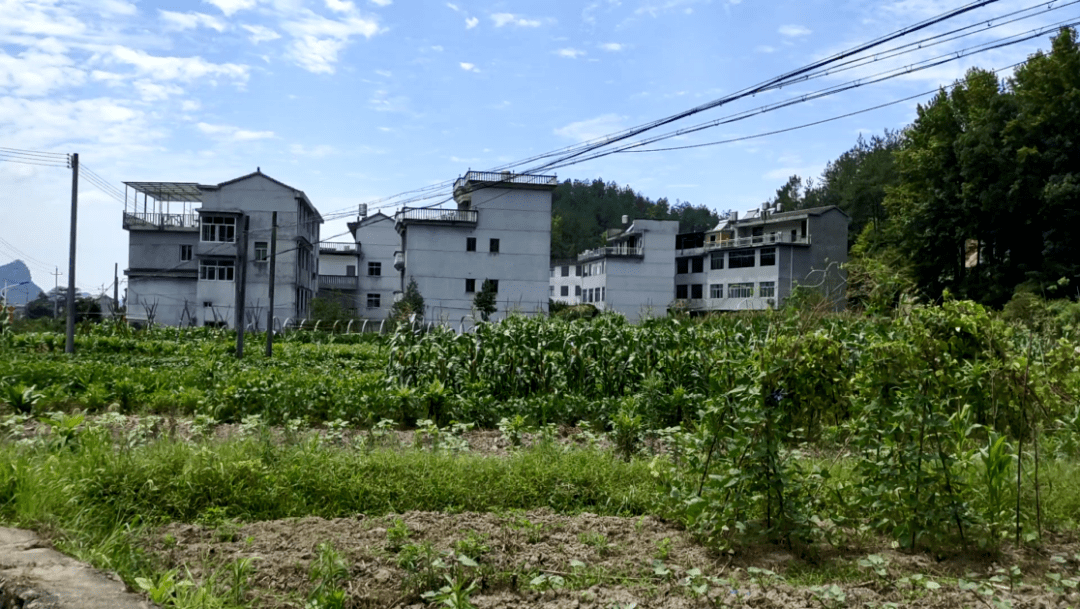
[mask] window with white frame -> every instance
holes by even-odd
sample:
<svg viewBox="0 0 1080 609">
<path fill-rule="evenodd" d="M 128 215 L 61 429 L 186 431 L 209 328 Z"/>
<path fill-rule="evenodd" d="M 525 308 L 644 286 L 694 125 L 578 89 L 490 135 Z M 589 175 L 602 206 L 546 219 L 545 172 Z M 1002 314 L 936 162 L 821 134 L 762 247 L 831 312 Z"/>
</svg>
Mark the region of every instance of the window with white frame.
<svg viewBox="0 0 1080 609">
<path fill-rule="evenodd" d="M 758 295 L 763 298 L 775 298 L 775 281 L 769 281 L 767 282 L 759 282 L 758 286 L 759 290 Z"/>
<path fill-rule="evenodd" d="M 762 248 L 760 251 L 760 266 L 776 266 L 776 248 L 772 248 Z"/>
<path fill-rule="evenodd" d="M 202 216 L 201 221 L 202 226 L 201 233 L 201 240 L 204 242 L 235 242 L 235 230 L 236 218 L 228 216 Z"/>
<path fill-rule="evenodd" d="M 381 262 L 368 262 L 368 276 L 381 276 Z"/>
<path fill-rule="evenodd" d="M 753 296 L 754 287 L 754 283 L 733 283 L 729 285 L 728 292 L 728 298 L 748 298 Z"/>
<path fill-rule="evenodd" d="M 180 261 L 188 261 L 192 260 L 193 256 L 193 247 L 190 245 L 180 245 Z"/>
<path fill-rule="evenodd" d="M 710 270 L 720 270 L 724 269 L 724 258 L 725 254 L 721 252 L 711 254 L 710 265 Z"/>
<path fill-rule="evenodd" d="M 564 285 L 560 287 L 560 296 L 565 297 L 569 296 L 569 286 Z"/>
<path fill-rule="evenodd" d="M 200 260 L 199 275 L 200 280 L 213 281 L 233 281 L 235 265 L 233 260 L 220 260 L 208 259 L 210 260 Z"/>
<path fill-rule="evenodd" d="M 368 309 L 380 308 L 381 304 L 381 295 L 378 293 L 369 293 L 368 292 L 366 302 Z"/>
<path fill-rule="evenodd" d="M 268 242 L 264 241 L 257 241 L 254 245 L 254 261 L 260 262 L 269 260 L 269 251 Z"/>
<path fill-rule="evenodd" d="M 723 284 L 710 284 L 710 299 L 719 299 L 723 298 Z"/>
<path fill-rule="evenodd" d="M 754 267 L 756 262 L 756 253 L 754 249 L 733 251 L 728 254 L 728 265 L 730 269 Z"/>
</svg>

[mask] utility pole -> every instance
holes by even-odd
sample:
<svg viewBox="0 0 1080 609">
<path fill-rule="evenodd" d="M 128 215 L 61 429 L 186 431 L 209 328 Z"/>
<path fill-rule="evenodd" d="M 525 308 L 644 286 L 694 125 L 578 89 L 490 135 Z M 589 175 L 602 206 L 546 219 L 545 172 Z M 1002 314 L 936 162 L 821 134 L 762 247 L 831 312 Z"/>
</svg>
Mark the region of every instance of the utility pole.
<svg viewBox="0 0 1080 609">
<path fill-rule="evenodd" d="M 54 267 L 56 271 L 52 274 L 54 277 L 54 295 L 52 298 L 54 306 L 53 319 L 55 319 L 58 315 L 58 277 L 63 274 L 58 271 L 58 267 Z"/>
<path fill-rule="evenodd" d="M 118 263 L 114 263 L 113 305 L 113 315 L 118 316 L 119 309 L 118 290 Z"/>
<path fill-rule="evenodd" d="M 72 193 L 69 262 L 67 305 L 67 324 L 65 352 L 71 354 L 75 352 L 74 340 L 75 318 L 75 288 L 76 246 L 78 191 L 79 159 L 78 153 L 73 153 L 71 162 L 72 168 Z"/>
<path fill-rule="evenodd" d="M 266 357 L 272 357 L 273 345 L 273 337 L 274 327 L 273 323 L 274 315 L 274 305 L 276 266 L 277 222 L 277 211 L 272 213 L 272 228 L 270 244 L 269 277 L 269 305 L 267 317 Z"/>
<path fill-rule="evenodd" d="M 235 326 L 237 331 L 236 346 L 236 355 L 238 359 L 243 358 L 245 330 L 244 316 L 245 310 L 246 288 L 247 246 L 250 217 L 245 214 L 243 218 L 244 222 L 238 252 L 239 262 L 235 277 L 237 283 L 236 290 L 237 303 L 235 308 L 236 314 Z"/>
</svg>

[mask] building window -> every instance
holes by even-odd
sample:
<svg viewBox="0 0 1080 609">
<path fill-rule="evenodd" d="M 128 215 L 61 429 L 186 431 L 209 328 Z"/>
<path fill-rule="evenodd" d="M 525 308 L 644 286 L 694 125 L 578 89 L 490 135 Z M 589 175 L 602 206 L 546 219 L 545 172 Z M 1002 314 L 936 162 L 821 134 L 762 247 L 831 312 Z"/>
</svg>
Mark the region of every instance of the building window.
<svg viewBox="0 0 1080 609">
<path fill-rule="evenodd" d="M 234 260 L 200 260 L 200 280 L 215 281 L 234 281 Z"/>
<path fill-rule="evenodd" d="M 257 241 L 254 245 L 254 261 L 267 261 L 269 257 L 268 246 L 268 242 L 262 241 Z"/>
<path fill-rule="evenodd" d="M 565 297 L 569 296 L 569 286 L 563 285 L 565 286 L 561 286 L 560 291 L 560 296 Z"/>
<path fill-rule="evenodd" d="M 381 276 L 381 262 L 368 262 L 368 276 Z"/>
<path fill-rule="evenodd" d="M 310 291 L 304 288 L 297 287 L 296 292 L 296 315 L 299 317 L 306 317 L 311 296 Z"/>
<path fill-rule="evenodd" d="M 564 264 L 561 268 L 561 276 L 564 277 L 568 277 L 569 273 L 570 267 Z"/>
<path fill-rule="evenodd" d="M 582 273 L 582 266 L 578 264 L 575 268 L 575 276 L 581 277 Z"/>
<path fill-rule="evenodd" d="M 582 293 L 582 290 L 580 285 L 576 286 L 575 287 L 575 296 L 580 297 Z"/>
<path fill-rule="evenodd" d="M 471 252 L 476 252 L 476 237 L 468 237 L 466 241 L 466 251 Z"/>
<path fill-rule="evenodd" d="M 676 299 L 686 299 L 688 295 L 688 285 L 676 285 Z"/>
<path fill-rule="evenodd" d="M 465 293 L 475 293 L 476 289 L 475 282 L 477 281 L 474 279 L 465 279 Z"/>
<path fill-rule="evenodd" d="M 759 288 L 759 297 L 766 298 L 775 298 L 775 282 L 771 281 L 766 282 L 761 282 L 758 284 Z"/>
<path fill-rule="evenodd" d="M 711 255 L 710 266 L 710 270 L 720 270 L 724 269 L 724 253 L 714 253 Z"/>
<path fill-rule="evenodd" d="M 489 242 L 489 253 L 499 253 L 500 249 L 500 240 L 496 238 L 492 238 Z"/>
<path fill-rule="evenodd" d="M 703 299 L 703 284 L 691 284 L 691 299 Z"/>
<path fill-rule="evenodd" d="M 600 291 L 600 300 L 602 303 L 605 299 L 606 295 L 606 288 L 601 286 Z"/>
<path fill-rule="evenodd" d="M 728 292 L 728 298 L 748 298 L 753 296 L 753 283 L 734 283 L 729 285 Z"/>
<path fill-rule="evenodd" d="M 703 257 L 696 257 L 692 259 L 692 273 L 699 273 L 703 272 L 703 261 L 704 263 Z"/>
<path fill-rule="evenodd" d="M 676 258 L 677 266 L 677 274 L 687 274 L 689 271 L 689 258 Z"/>
<path fill-rule="evenodd" d="M 356 276 L 356 265 L 346 265 L 346 276 L 348 277 L 352 277 Z"/>
<path fill-rule="evenodd" d="M 192 253 L 194 248 L 190 245 L 180 245 L 180 261 L 188 261 L 192 260 L 193 255 Z"/>
<path fill-rule="evenodd" d="M 556 287 L 552 285 L 550 286 L 549 287 L 549 296 L 554 296 L 554 287 Z"/>
<path fill-rule="evenodd" d="M 776 248 L 762 248 L 760 251 L 760 266 L 775 266 L 776 262 Z"/>
<path fill-rule="evenodd" d="M 719 299 L 723 298 L 723 284 L 710 284 L 710 299 Z"/>
<path fill-rule="evenodd" d="M 730 269 L 754 267 L 756 255 L 754 250 L 740 250 L 730 252 L 728 262 Z"/>
<path fill-rule="evenodd" d="M 381 304 L 381 298 L 380 294 L 376 293 L 367 293 L 367 308 L 371 309 L 375 309 L 380 308 Z"/>
<path fill-rule="evenodd" d="M 499 284 L 498 280 L 489 280 L 491 279 L 487 280 L 490 281 L 492 288 L 493 293 L 498 293 L 499 285 Z"/>
<path fill-rule="evenodd" d="M 205 242 L 235 242 L 235 224 L 236 220 L 234 217 L 212 216 L 203 216 L 201 220 L 202 225 L 201 236 L 201 240 Z"/>
</svg>

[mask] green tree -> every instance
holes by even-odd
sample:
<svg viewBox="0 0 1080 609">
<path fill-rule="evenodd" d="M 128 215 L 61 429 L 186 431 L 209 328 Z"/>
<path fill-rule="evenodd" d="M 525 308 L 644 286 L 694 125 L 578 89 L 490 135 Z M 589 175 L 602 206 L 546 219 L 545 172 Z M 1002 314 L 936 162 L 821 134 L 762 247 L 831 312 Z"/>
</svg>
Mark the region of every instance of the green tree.
<svg viewBox="0 0 1080 609">
<path fill-rule="evenodd" d="M 416 314 L 418 318 L 423 319 L 425 312 L 425 305 L 424 300 L 414 279 L 410 278 L 409 282 L 403 295 L 402 299 L 394 303 L 391 308 L 389 315 L 391 319 L 398 320 L 407 320 L 411 315 Z"/>
<path fill-rule="evenodd" d="M 316 297 L 311 302 L 311 312 L 310 317 L 311 321 L 321 321 L 323 329 L 328 329 L 334 322 L 341 322 L 345 323 L 356 318 L 355 309 L 345 305 L 356 296 L 342 292 L 333 292 L 329 295 Z"/>
<path fill-rule="evenodd" d="M 483 321 L 489 321 L 491 315 L 493 315 L 497 310 L 496 304 L 497 300 L 497 291 L 494 283 L 489 279 L 485 279 L 479 292 L 474 299 L 474 307 L 481 315 Z"/>
</svg>

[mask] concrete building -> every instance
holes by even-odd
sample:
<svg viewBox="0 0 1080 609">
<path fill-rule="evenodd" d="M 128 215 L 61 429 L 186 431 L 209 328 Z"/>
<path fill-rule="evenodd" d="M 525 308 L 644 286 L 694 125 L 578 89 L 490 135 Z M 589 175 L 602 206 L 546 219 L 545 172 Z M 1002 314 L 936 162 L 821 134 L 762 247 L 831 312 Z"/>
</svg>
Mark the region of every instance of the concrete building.
<svg viewBox="0 0 1080 609">
<path fill-rule="evenodd" d="M 134 191 L 134 199 L 126 202 L 122 225 L 129 233 L 129 249 L 127 313 L 128 320 L 174 325 L 236 325 L 236 304 L 244 291 L 245 314 L 242 324 L 264 330 L 269 304 L 271 237 L 275 211 L 277 220 L 276 263 L 273 316 L 280 321 L 306 318 L 310 302 L 317 289 L 318 243 L 322 218 L 303 192 L 257 172 L 216 185 L 173 182 L 126 182 L 129 192 Z"/>
<path fill-rule="evenodd" d="M 397 295 L 401 289 L 401 275 L 395 268 L 395 256 L 401 252 L 402 239 L 396 229 L 394 219 L 380 212 L 370 216 L 361 217 L 357 222 L 348 224 L 355 241 L 360 260 L 357 310 L 360 316 L 369 319 L 386 319 Z"/>
<path fill-rule="evenodd" d="M 456 209 L 404 208 L 395 215 L 395 225 L 401 237 L 400 255 L 394 261 L 400 277 L 399 289 L 403 291 L 409 280 L 415 280 L 426 305 L 428 320 L 455 322 L 472 315 L 474 299 L 486 278 L 496 282 L 498 310 L 494 318 L 502 318 L 513 311 L 529 314 L 546 311 L 550 289 L 549 281 L 551 223 L 551 193 L 558 184 L 555 176 L 470 171 L 453 185 Z"/>
<path fill-rule="evenodd" d="M 649 315 L 664 315 L 671 301 L 674 287 L 675 253 L 675 239 L 678 228 L 678 221 L 636 220 L 625 229 L 609 231 L 606 246 L 578 254 L 576 267 L 565 264 L 551 270 L 550 279 L 552 298 L 570 304 L 592 304 L 601 310 L 617 311 L 634 323 Z"/>
<path fill-rule="evenodd" d="M 823 290 L 836 308 L 844 307 L 844 273 L 841 266 L 847 261 L 847 235 L 850 217 L 836 206 L 828 206 L 780 213 L 760 212 L 741 219 L 735 214 L 710 231 L 677 235 L 676 246 L 675 303 L 695 312 L 779 307 L 798 285 L 812 286 Z"/>
</svg>

